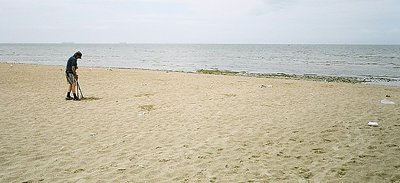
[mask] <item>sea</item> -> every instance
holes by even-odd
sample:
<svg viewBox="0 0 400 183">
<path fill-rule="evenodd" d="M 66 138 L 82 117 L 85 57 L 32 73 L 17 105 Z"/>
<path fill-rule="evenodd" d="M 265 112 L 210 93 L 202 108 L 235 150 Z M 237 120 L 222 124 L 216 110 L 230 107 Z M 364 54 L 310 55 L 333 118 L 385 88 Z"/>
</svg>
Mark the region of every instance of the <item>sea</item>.
<svg viewBox="0 0 400 183">
<path fill-rule="evenodd" d="M 48 44 L 20 44 L 0 44 L 0 63 L 9 63 L 39 64 L 48 65 L 65 65 L 68 58 L 78 51 L 83 53 L 82 59 L 77 62 L 79 66 L 93 67 L 132 68 L 192 72 L 202 69 L 213 69 L 233 71 L 248 73 L 274 74 L 279 73 L 301 75 L 334 76 L 361 78 L 374 84 L 400 86 L 400 45 L 362 45 L 294 44 L 129 44 L 125 43 L 111 44 L 82 44 L 70 43 Z"/>
</svg>

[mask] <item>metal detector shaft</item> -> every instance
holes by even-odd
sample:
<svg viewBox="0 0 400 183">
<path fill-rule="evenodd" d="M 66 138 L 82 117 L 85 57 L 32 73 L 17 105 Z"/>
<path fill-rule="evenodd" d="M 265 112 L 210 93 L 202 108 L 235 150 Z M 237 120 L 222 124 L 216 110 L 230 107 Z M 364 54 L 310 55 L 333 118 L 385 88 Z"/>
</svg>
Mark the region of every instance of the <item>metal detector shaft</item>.
<svg viewBox="0 0 400 183">
<path fill-rule="evenodd" d="M 83 94 L 78 81 L 77 82 L 77 87 L 80 93 L 82 99 L 83 98 L 84 98 Z"/>
</svg>

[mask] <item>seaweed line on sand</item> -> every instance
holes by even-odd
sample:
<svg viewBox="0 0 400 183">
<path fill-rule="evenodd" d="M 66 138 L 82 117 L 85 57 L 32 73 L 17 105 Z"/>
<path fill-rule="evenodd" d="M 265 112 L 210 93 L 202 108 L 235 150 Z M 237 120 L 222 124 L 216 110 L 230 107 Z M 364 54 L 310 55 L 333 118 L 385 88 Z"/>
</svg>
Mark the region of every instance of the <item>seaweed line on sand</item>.
<svg viewBox="0 0 400 183">
<path fill-rule="evenodd" d="M 358 83 L 371 82 L 371 80 L 367 78 L 350 77 L 340 76 L 328 76 L 312 74 L 297 75 L 297 74 L 275 73 L 251 73 L 243 71 L 241 72 L 231 71 L 227 70 L 211 69 L 201 69 L 196 71 L 197 73 L 204 74 L 222 75 L 235 76 L 246 76 L 250 77 L 269 78 L 278 78 L 293 79 L 298 80 L 300 79 L 317 81 L 332 82 L 353 83 Z M 375 78 L 370 78 L 373 79 Z"/>
</svg>

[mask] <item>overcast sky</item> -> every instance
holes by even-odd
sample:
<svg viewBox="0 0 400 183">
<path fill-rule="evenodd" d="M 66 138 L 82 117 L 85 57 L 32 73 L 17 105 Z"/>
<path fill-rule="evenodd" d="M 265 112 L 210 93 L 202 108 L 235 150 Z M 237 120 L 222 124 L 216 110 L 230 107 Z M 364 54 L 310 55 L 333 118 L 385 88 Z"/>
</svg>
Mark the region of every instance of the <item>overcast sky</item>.
<svg viewBox="0 0 400 183">
<path fill-rule="evenodd" d="M 315 43 L 342 44 L 400 44 L 400 0 L 0 0 L 0 43 L 52 43 L 65 42 L 88 43 L 117 43 L 121 42 L 134 43 L 255 43 L 273 44 L 280 43 L 288 44 L 292 43 L 299 44 Z"/>
</svg>

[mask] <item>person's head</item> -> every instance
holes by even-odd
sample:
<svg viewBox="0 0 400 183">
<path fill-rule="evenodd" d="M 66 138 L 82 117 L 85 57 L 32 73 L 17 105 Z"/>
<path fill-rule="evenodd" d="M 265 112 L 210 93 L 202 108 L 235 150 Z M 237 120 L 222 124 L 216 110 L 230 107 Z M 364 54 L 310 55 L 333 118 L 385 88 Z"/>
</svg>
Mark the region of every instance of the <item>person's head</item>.
<svg viewBox="0 0 400 183">
<path fill-rule="evenodd" d="M 79 51 L 75 53 L 74 56 L 76 59 L 81 59 L 82 55 L 83 54 Z"/>
</svg>

